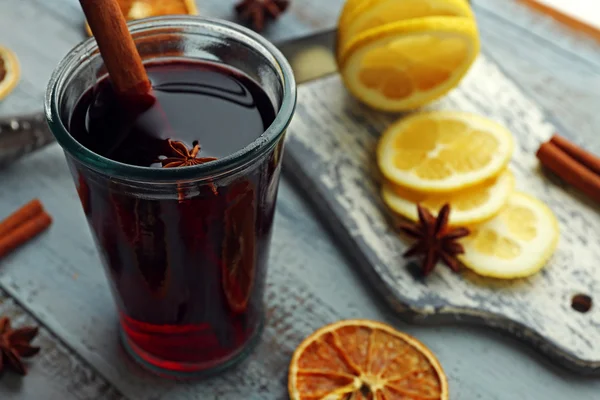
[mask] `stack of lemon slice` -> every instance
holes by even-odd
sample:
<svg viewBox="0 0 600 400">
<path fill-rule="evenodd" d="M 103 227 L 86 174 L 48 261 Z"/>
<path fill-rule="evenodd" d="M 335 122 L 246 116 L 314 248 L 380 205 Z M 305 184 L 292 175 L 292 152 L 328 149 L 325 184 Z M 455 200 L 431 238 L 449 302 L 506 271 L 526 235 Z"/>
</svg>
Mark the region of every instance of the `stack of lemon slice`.
<svg viewBox="0 0 600 400">
<path fill-rule="evenodd" d="M 457 85 L 473 63 L 480 49 L 477 27 L 471 10 L 466 0 L 347 0 L 339 20 L 336 57 L 339 69 L 347 87 L 358 99 L 379 110 L 398 111 L 420 107 L 442 96 Z"/>
<path fill-rule="evenodd" d="M 481 275 L 509 279 L 532 275 L 543 267 L 555 249 L 559 235 L 557 220 L 549 208 L 533 197 L 514 191 L 515 179 L 507 167 L 513 151 L 513 139 L 511 133 L 504 127 L 484 117 L 464 112 L 432 111 L 416 114 L 402 119 L 388 128 L 380 140 L 377 152 L 378 165 L 385 179 L 382 188 L 383 201 L 396 213 L 411 220 L 417 220 L 416 204 L 420 204 L 431 210 L 434 216 L 444 203 L 451 204 L 450 225 L 470 226 L 472 233 L 462 242 L 466 253 L 459 258 L 465 265 Z"/>
</svg>

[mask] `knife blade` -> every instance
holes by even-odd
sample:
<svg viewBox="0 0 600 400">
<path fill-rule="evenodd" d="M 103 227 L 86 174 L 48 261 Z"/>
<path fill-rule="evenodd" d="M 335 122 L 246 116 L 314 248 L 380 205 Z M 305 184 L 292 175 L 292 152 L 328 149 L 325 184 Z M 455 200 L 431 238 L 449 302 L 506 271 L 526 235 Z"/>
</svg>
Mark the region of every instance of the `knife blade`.
<svg viewBox="0 0 600 400">
<path fill-rule="evenodd" d="M 335 58 L 336 34 L 336 29 L 330 29 L 307 36 L 275 44 L 290 63 L 294 72 L 297 84 L 301 84 L 312 80 L 321 78 L 334 73 L 337 71 L 337 64 Z"/>
<path fill-rule="evenodd" d="M 22 157 L 42 148 L 55 141 L 55 139 L 48 126 L 46 120 L 44 112 L 22 115 L 0 118 L 0 167 L 6 166 Z"/>
<path fill-rule="evenodd" d="M 335 58 L 335 47 L 336 29 L 331 29 L 310 35 L 285 41 L 274 43 L 290 63 L 294 72 L 297 85 L 335 73 L 337 69 Z M 0 168 L 14 162 L 20 158 L 41 149 L 55 141 L 54 137 L 46 123 L 44 112 L 30 114 L 0 117 Z"/>
</svg>

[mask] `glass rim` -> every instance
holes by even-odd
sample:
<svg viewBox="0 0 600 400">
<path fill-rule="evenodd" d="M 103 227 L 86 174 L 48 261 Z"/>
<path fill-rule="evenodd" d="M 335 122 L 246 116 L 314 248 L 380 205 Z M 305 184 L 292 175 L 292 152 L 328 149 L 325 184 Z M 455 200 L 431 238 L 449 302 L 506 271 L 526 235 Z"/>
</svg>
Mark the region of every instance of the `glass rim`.
<svg viewBox="0 0 600 400">
<path fill-rule="evenodd" d="M 80 144 L 69 132 L 62 120 L 59 109 L 60 91 L 68 77 L 82 61 L 89 58 L 93 52 L 97 51 L 97 45 L 94 37 L 90 37 L 70 50 L 54 70 L 47 86 L 44 102 L 45 115 L 49 126 L 57 141 L 67 153 L 86 166 L 102 174 L 129 180 L 138 180 L 151 183 L 191 180 L 206 180 L 235 172 L 267 152 L 274 146 L 289 126 L 296 106 L 297 97 L 294 73 L 287 59 L 272 43 L 257 33 L 236 23 L 214 18 L 187 15 L 175 16 L 170 15 L 143 19 L 128 22 L 128 26 L 132 34 L 139 33 L 152 29 L 168 28 L 205 27 L 232 38 L 250 39 L 251 45 L 260 52 L 269 55 L 277 74 L 280 78 L 283 90 L 281 104 L 271 125 L 256 139 L 245 147 L 227 156 L 212 162 L 193 166 L 173 168 L 159 168 L 135 166 L 112 160 L 95 153 Z"/>
</svg>

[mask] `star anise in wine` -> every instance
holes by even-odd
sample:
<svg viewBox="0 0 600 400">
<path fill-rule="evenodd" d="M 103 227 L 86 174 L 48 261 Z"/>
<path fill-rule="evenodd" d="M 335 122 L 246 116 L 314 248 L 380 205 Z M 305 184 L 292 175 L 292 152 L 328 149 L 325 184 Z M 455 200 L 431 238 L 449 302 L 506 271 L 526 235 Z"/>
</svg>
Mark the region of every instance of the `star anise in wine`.
<svg viewBox="0 0 600 400">
<path fill-rule="evenodd" d="M 0 320 L 0 371 L 3 371 L 5 367 L 9 367 L 19 374 L 24 375 L 28 374 L 26 368 L 22 361 L 22 358 L 28 358 L 34 356 L 39 352 L 40 348 L 35 346 L 31 346 L 30 343 L 38 333 L 38 327 L 24 327 L 12 330 L 9 318 L 3 316 Z"/>
<path fill-rule="evenodd" d="M 179 141 L 175 141 L 168 139 L 169 146 L 174 156 L 161 159 L 160 162 L 164 168 L 171 168 L 198 165 L 217 160 L 215 157 L 197 157 L 200 150 L 200 145 L 196 142 L 194 142 L 194 146 L 190 151 L 184 143 Z"/>
<path fill-rule="evenodd" d="M 418 211 L 419 223 L 400 224 L 399 229 L 410 237 L 416 239 L 416 243 L 407 250 L 403 255 L 405 257 L 411 257 L 419 255 L 423 256 L 421 267 L 422 273 L 426 276 L 431 273 L 440 259 L 451 269 L 456 273 L 459 269 L 459 262 L 455 256 L 464 253 L 464 248 L 457 240 L 470 234 L 469 229 L 462 227 L 451 228 L 448 224 L 449 220 L 450 208 L 450 204 L 445 204 L 438 213 L 437 218 L 433 216 L 429 210 L 418 204 Z"/>
<path fill-rule="evenodd" d="M 276 20 L 287 8 L 289 5 L 289 0 L 243 0 L 235 6 L 237 12 L 243 20 L 250 20 L 255 30 L 260 31 L 264 29 L 266 18 L 269 17 Z"/>
</svg>

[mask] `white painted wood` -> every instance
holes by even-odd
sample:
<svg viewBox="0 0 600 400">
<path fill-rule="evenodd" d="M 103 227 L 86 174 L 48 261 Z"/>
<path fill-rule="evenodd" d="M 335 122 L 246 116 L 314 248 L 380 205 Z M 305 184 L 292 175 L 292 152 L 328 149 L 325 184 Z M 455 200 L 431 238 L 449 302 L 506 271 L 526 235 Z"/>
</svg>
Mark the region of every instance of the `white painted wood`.
<svg viewBox="0 0 600 400">
<path fill-rule="evenodd" d="M 482 278 L 470 273 L 455 274 L 440 264 L 436 272 L 425 280 L 415 279 L 401 255 L 407 248 L 390 220 L 392 215 L 382 203 L 380 196 L 381 181 L 375 158 L 375 149 L 381 132 L 400 116 L 373 112 L 350 97 L 338 75 L 306 84 L 300 91 L 297 115 L 290 128 L 287 162 L 292 175 L 304 182 L 317 206 L 327 206 L 323 216 L 329 223 L 342 225 L 351 242 L 347 243 L 347 249 L 357 249 L 358 262 L 365 269 L 376 272 L 375 284 L 385 295 L 394 297 L 393 305 L 412 314 L 409 319 L 435 321 L 453 319 L 500 327 L 531 342 L 534 346 L 556 358 L 560 364 L 600 374 L 600 308 L 594 307 L 587 315 L 571 310 L 571 297 L 579 293 L 593 295 L 600 282 L 600 271 L 595 267 L 600 254 L 600 208 L 574 191 L 555 184 L 544 176 L 535 155 L 540 144 L 549 139 L 555 129 L 546 119 L 541 110 L 501 73 L 494 64 L 481 55 L 459 88 L 426 109 L 459 110 L 485 116 L 507 127 L 515 136 L 515 150 L 510 166 L 517 180 L 516 189 L 537 197 L 553 210 L 560 223 L 561 238 L 558 249 L 543 271 L 531 278 L 508 282 Z"/>
<path fill-rule="evenodd" d="M 41 347 L 40 353 L 34 357 L 25 361 L 28 372 L 27 376 L 23 377 L 7 369 L 3 374 L 0 383 L 0 399 L 13 399 L 20 398 L 27 399 L 62 400 L 120 400 L 125 399 L 113 386 L 100 376 L 83 360 L 64 345 L 55 336 L 42 326 L 37 337 L 32 341 L 32 345 Z M 25 326 L 39 326 L 39 322 L 34 319 L 2 291 L 0 291 L 0 315 L 10 317 L 13 329 Z"/>
</svg>

